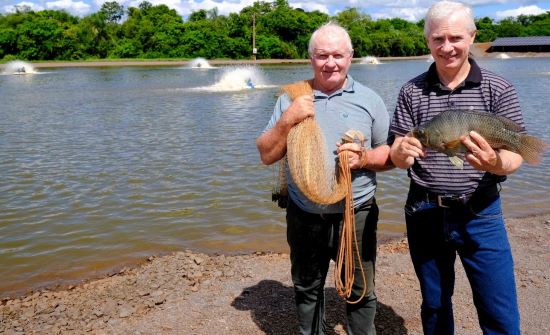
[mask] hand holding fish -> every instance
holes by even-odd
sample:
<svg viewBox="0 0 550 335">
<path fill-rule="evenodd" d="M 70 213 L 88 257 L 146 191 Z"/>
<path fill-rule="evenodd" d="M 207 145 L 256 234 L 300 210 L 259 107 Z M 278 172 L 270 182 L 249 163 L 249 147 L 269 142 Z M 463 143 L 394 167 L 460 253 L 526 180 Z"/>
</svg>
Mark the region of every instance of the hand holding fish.
<svg viewBox="0 0 550 335">
<path fill-rule="evenodd" d="M 499 158 L 498 154 L 487 142 L 484 138 L 475 131 L 471 131 L 468 136 L 461 136 L 460 139 L 462 143 L 466 148 L 468 150 L 465 154 L 465 158 L 471 165 L 477 169 L 482 170 L 488 170 L 488 168 L 495 167 L 496 164 L 498 164 Z"/>
<path fill-rule="evenodd" d="M 425 157 L 425 149 L 421 142 L 416 138 L 409 133 L 403 137 L 398 137 L 394 140 L 396 145 L 392 146 L 390 153 L 391 159 L 394 165 L 400 168 L 407 168 L 413 165 L 416 158 Z"/>
<path fill-rule="evenodd" d="M 470 165 L 479 170 L 486 171 L 499 175 L 507 175 L 513 173 L 520 167 L 523 160 L 519 154 L 503 149 L 493 149 L 489 143 L 478 133 L 474 131 L 470 131 L 468 136 L 461 136 L 460 140 L 469 152 L 465 152 L 465 158 L 470 164 Z"/>
</svg>

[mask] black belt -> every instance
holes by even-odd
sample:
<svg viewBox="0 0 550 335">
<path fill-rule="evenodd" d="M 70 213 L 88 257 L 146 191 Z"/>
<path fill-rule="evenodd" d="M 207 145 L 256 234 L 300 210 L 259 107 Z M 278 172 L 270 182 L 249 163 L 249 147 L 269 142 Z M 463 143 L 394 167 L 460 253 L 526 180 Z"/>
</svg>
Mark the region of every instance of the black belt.
<svg viewBox="0 0 550 335">
<path fill-rule="evenodd" d="M 364 203 L 354 208 L 354 212 L 356 213 L 362 210 L 369 209 L 376 201 L 374 197 L 372 197 Z M 316 214 L 318 215 L 324 220 L 328 220 L 337 217 L 341 218 L 343 214 L 344 213 L 330 213 L 322 214 L 324 213 L 320 214 Z"/>
<path fill-rule="evenodd" d="M 425 188 L 415 184 L 412 184 L 415 193 L 418 192 L 423 193 L 428 201 L 437 205 L 442 208 L 454 208 L 468 204 L 470 201 L 482 204 L 484 204 L 490 200 L 494 199 L 499 193 L 499 187 L 495 184 L 478 188 L 475 192 L 460 194 L 445 194 L 430 192 Z"/>
</svg>

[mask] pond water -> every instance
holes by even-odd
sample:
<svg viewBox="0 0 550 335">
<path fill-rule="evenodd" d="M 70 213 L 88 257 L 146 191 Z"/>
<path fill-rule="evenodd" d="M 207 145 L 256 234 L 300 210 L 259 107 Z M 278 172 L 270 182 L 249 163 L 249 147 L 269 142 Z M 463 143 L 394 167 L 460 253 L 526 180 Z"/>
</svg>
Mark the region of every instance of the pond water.
<svg viewBox="0 0 550 335">
<path fill-rule="evenodd" d="M 150 255 L 185 249 L 209 252 L 242 253 L 260 250 L 286 252 L 284 213 L 270 200 L 274 169 L 260 164 L 254 141 L 269 120 L 280 85 L 312 76 L 308 65 L 276 65 L 235 67 L 132 67 L 39 69 L 33 74 L 0 76 L 0 265 L 0 296 L 8 296 L 35 287 L 69 282 L 106 273 L 126 264 L 138 262 Z M 479 60 L 480 65 L 503 75 L 517 86 L 528 131 L 550 143 L 549 125 L 550 58 L 523 58 L 500 60 Z M 504 211 L 507 218 L 546 212 L 550 203 L 550 158 L 547 153 L 540 166 L 524 166 L 503 184 Z M 430 63 L 420 60 L 383 62 L 378 64 L 353 64 L 350 72 L 355 79 L 378 91 L 392 113 L 399 88 L 407 80 L 427 69 Z M 378 198 L 381 207 L 380 234 L 404 234 L 403 206 L 409 181 L 403 169 L 379 174 Z"/>
</svg>

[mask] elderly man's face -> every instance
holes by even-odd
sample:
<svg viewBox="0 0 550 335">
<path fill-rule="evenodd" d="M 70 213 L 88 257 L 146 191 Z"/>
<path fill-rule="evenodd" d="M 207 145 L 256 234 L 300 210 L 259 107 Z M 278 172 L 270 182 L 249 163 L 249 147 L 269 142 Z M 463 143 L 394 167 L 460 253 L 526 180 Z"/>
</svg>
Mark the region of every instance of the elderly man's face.
<svg viewBox="0 0 550 335">
<path fill-rule="evenodd" d="M 432 23 L 428 37 L 428 46 L 436 63 L 438 71 L 442 71 L 451 74 L 455 73 L 462 68 L 467 60 L 470 47 L 474 40 L 475 36 L 475 32 L 471 33 L 467 30 L 466 20 L 459 16 L 452 16 L 437 23 Z"/>
<path fill-rule="evenodd" d="M 333 92 L 343 87 L 351 62 L 353 54 L 346 42 L 343 36 L 330 32 L 326 34 L 320 34 L 316 39 L 315 47 L 310 59 L 313 67 L 315 80 L 315 88 L 320 90 L 328 94 Z"/>
</svg>

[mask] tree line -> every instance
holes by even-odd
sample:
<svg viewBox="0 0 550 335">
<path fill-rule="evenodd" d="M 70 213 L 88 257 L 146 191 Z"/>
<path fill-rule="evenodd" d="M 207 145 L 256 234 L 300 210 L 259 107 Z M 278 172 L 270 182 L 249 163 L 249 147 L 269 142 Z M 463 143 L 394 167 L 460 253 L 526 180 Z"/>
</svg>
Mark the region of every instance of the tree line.
<svg viewBox="0 0 550 335">
<path fill-rule="evenodd" d="M 290 7 L 287 0 L 271 2 L 258 1 L 235 14 L 219 15 L 217 9 L 193 11 L 185 21 L 175 10 L 165 5 L 153 5 L 145 0 L 136 7 L 125 7 L 114 1 L 104 3 L 98 12 L 82 17 L 74 16 L 63 10 L 50 10 L 34 11 L 28 6 L 16 6 L 14 13 L 0 14 L 0 60 L 7 61 L 15 59 L 30 60 L 72 60 L 140 58 L 144 59 L 177 58 L 189 59 L 199 57 L 210 59 L 250 59 L 254 41 L 258 59 L 290 59 L 307 58 L 307 50 L 310 34 L 322 24 L 331 20 L 336 21 L 348 30 L 355 50 L 355 57 L 374 56 L 414 56 L 428 53 L 423 33 L 424 20 L 414 23 L 398 18 L 373 20 L 368 14 L 361 13 L 357 8 L 347 8 L 332 17 L 319 11 L 306 11 Z M 522 15 L 505 19 L 497 22 L 488 17 L 475 20 L 478 30 L 475 42 L 489 42 L 498 37 L 533 36 L 550 36 L 550 11 L 539 15 Z"/>
</svg>

